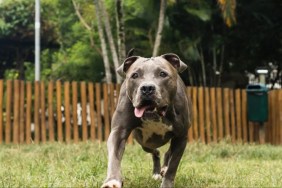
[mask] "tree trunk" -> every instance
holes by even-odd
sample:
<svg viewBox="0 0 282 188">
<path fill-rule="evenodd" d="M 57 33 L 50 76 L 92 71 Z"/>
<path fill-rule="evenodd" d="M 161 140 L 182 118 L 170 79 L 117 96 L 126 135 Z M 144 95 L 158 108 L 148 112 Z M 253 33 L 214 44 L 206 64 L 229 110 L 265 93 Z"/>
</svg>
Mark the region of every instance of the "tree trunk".
<svg viewBox="0 0 282 188">
<path fill-rule="evenodd" d="M 125 36 L 123 15 L 123 11 L 122 0 L 116 0 L 116 20 L 118 33 L 117 37 L 118 43 L 118 49 L 119 59 L 119 63 L 122 63 L 126 57 L 125 40 Z"/>
<path fill-rule="evenodd" d="M 112 81 L 112 77 L 110 69 L 110 65 L 108 57 L 106 45 L 106 41 L 104 36 L 102 24 L 101 17 L 100 9 L 101 10 L 99 6 L 98 0 L 94 0 L 95 9 L 97 22 L 99 36 L 101 44 L 102 54 L 103 59 L 104 63 L 105 72 L 106 76 L 106 81 L 107 83 L 111 83 Z"/>
<path fill-rule="evenodd" d="M 202 69 L 202 73 L 203 85 L 205 88 L 206 84 L 206 72 L 204 58 L 203 51 L 201 47 L 200 48 L 200 60 Z"/>
<path fill-rule="evenodd" d="M 156 32 L 156 37 L 154 45 L 153 53 L 153 57 L 158 55 L 159 49 L 161 43 L 163 27 L 164 26 L 165 12 L 166 8 L 167 0 L 161 0 L 160 9 L 159 19 L 157 33 Z"/>
<path fill-rule="evenodd" d="M 119 66 L 119 62 L 117 52 L 113 38 L 113 37 L 109 20 L 108 14 L 104 5 L 104 0 L 101 0 L 99 6 L 100 4 L 100 9 L 102 13 L 103 17 L 102 18 L 104 23 L 105 29 L 109 43 L 110 48 L 113 62 L 114 63 L 115 71 Z M 116 71 L 116 76 L 117 83 L 121 83 L 122 79 L 118 74 Z"/>
</svg>

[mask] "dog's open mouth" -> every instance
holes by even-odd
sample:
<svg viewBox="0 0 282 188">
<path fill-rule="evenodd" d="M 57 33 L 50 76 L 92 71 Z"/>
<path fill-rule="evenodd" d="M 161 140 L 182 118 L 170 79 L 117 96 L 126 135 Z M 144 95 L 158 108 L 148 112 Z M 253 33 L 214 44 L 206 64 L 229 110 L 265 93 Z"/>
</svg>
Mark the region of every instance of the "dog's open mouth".
<svg viewBox="0 0 282 188">
<path fill-rule="evenodd" d="M 156 103 L 153 101 L 147 100 L 149 101 L 143 101 L 140 106 L 135 107 L 134 113 L 136 117 L 140 118 L 147 114 L 155 114 L 160 116 L 163 117 L 166 115 L 167 107 L 167 105 L 160 107 L 158 107 Z"/>
</svg>

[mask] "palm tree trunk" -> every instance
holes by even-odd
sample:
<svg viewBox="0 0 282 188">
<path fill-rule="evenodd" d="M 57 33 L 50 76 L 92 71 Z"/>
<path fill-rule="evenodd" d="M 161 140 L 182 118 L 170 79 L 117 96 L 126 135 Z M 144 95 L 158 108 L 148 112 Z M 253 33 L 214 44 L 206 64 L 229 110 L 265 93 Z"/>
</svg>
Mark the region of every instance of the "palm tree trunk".
<svg viewBox="0 0 282 188">
<path fill-rule="evenodd" d="M 107 52 L 106 46 L 106 42 L 105 37 L 103 31 L 101 16 L 100 10 L 101 10 L 99 6 L 98 0 L 94 0 L 95 9 L 97 22 L 99 38 L 100 38 L 102 52 L 102 56 L 103 58 L 105 71 L 106 77 L 106 81 L 107 83 L 111 83 L 112 81 L 112 77 L 110 69 L 110 65 Z"/>
<path fill-rule="evenodd" d="M 102 13 L 103 17 L 103 21 L 104 23 L 105 29 L 109 44 L 112 57 L 112 58 L 114 65 L 114 66 L 116 70 L 119 66 L 119 62 L 117 52 L 113 38 L 113 37 L 110 24 L 109 21 L 108 13 L 107 12 L 104 5 L 104 0 L 101 0 L 99 6 L 100 4 L 100 9 Z M 118 74 L 116 71 L 116 77 L 117 83 L 121 83 L 122 79 Z"/>
<path fill-rule="evenodd" d="M 161 0 L 160 9 L 159 19 L 157 33 L 156 32 L 156 37 L 154 45 L 153 53 L 153 57 L 158 55 L 159 49 L 161 43 L 163 27 L 164 26 L 165 12 L 166 8 L 167 0 Z"/>
</svg>

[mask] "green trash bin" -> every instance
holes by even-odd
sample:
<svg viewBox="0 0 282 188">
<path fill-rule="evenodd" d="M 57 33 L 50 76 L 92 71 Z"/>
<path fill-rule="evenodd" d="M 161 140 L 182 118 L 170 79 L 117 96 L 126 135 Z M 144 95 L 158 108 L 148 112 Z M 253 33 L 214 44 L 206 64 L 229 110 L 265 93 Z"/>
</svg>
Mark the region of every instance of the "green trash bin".
<svg viewBox="0 0 282 188">
<path fill-rule="evenodd" d="M 268 89 L 263 85 L 248 85 L 246 90 L 247 92 L 247 107 L 248 119 L 249 121 L 258 122 L 266 122 L 268 119 Z"/>
</svg>

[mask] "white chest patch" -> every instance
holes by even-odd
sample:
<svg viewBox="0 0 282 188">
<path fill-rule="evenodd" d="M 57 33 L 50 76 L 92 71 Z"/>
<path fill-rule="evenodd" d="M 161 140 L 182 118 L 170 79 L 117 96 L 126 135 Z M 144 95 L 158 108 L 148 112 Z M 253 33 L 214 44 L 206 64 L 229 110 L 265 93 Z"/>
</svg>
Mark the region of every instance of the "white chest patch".
<svg viewBox="0 0 282 188">
<path fill-rule="evenodd" d="M 142 127 L 137 128 L 142 131 L 143 143 L 146 143 L 150 137 L 154 134 L 162 136 L 163 139 L 165 135 L 168 132 L 172 131 L 173 129 L 172 125 L 168 125 L 163 123 L 164 122 L 158 122 L 146 120 L 144 121 L 143 122 Z"/>
</svg>

